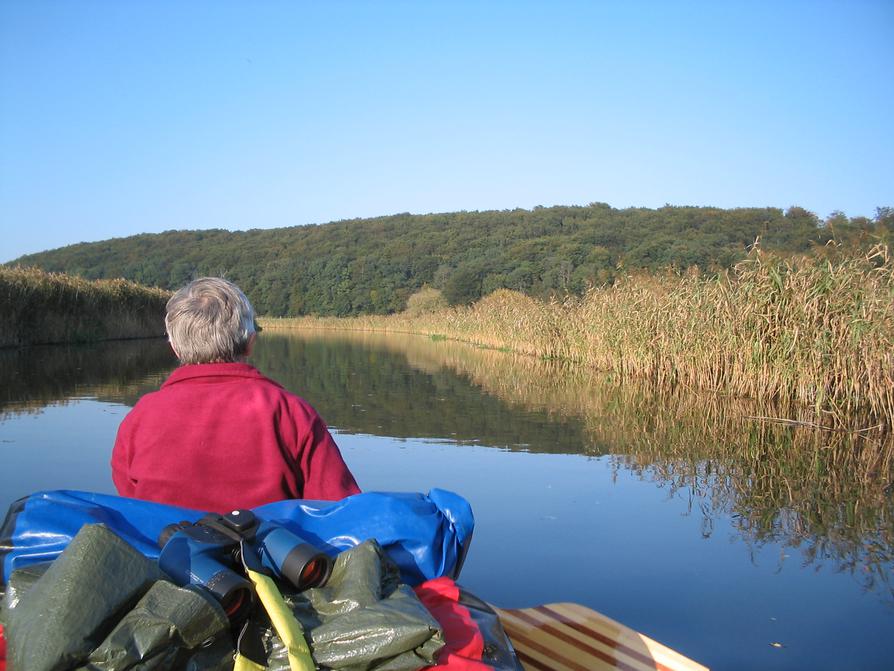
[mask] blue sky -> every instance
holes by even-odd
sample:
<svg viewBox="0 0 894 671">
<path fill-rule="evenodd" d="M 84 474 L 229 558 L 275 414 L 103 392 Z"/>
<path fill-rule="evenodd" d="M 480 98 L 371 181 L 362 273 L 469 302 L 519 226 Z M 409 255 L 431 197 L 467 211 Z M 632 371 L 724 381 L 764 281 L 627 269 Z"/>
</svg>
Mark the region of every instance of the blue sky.
<svg viewBox="0 0 894 671">
<path fill-rule="evenodd" d="M 894 2 L 399 2 L 53 2 L 0 0 L 0 261 L 71 243 L 174 229 L 278 227 L 405 212 L 419 213 L 606 202 L 616 207 L 682 205 L 806 207 L 824 217 L 834 210 L 873 217 L 877 206 L 894 204 Z"/>
</svg>

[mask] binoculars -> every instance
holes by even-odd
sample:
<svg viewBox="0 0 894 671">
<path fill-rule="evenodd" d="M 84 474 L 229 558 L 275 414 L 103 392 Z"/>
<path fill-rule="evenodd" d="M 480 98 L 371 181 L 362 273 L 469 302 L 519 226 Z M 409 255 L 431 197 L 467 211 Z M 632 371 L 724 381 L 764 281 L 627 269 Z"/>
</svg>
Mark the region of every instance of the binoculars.
<svg viewBox="0 0 894 671">
<path fill-rule="evenodd" d="M 277 524 L 261 520 L 249 510 L 235 510 L 226 515 L 208 514 L 196 523 L 182 522 L 165 526 L 157 540 L 160 547 L 159 567 L 181 586 L 196 585 L 210 592 L 219 602 L 232 622 L 246 618 L 254 599 L 253 584 L 241 573 L 242 566 L 283 579 L 299 591 L 325 585 L 332 571 L 333 560 L 300 536 Z"/>
</svg>

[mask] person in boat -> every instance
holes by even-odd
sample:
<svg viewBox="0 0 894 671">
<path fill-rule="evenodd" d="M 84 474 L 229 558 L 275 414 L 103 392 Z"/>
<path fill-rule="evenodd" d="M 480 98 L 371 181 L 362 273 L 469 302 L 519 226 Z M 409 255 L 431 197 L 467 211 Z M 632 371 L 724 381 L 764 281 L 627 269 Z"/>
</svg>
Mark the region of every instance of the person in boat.
<svg viewBox="0 0 894 671">
<path fill-rule="evenodd" d="M 338 500 L 360 491 L 325 423 L 307 401 L 290 392 L 246 362 L 257 337 L 254 311 L 247 297 L 235 284 L 220 278 L 200 278 L 180 289 L 168 300 L 165 326 L 171 347 L 181 364 L 157 390 L 142 397 L 120 424 L 111 458 L 113 481 L 120 495 L 201 510 L 225 513 L 237 508 L 250 508 L 282 499 Z"/>
</svg>

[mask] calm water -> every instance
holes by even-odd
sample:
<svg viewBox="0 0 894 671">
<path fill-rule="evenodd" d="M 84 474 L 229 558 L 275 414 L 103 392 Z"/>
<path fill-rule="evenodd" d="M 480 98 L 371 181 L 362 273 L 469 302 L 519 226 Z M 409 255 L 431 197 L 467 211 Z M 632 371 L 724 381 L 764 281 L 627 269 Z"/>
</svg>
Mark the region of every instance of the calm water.
<svg viewBox="0 0 894 671">
<path fill-rule="evenodd" d="M 461 579 L 474 592 L 498 605 L 510 607 L 557 601 L 582 602 L 716 669 L 888 669 L 894 667 L 892 445 L 750 419 L 769 410 L 697 396 L 659 396 L 646 389 L 618 385 L 577 369 L 415 336 L 264 332 L 252 363 L 313 403 L 333 429 L 347 461 L 364 490 L 425 491 L 435 486 L 455 490 L 470 500 L 476 515 L 475 539 Z M 113 492 L 107 463 L 118 423 L 140 395 L 156 388 L 176 364 L 161 340 L 70 347 L 45 347 L 0 352 L 0 507 L 39 489 L 71 488 Z"/>
</svg>

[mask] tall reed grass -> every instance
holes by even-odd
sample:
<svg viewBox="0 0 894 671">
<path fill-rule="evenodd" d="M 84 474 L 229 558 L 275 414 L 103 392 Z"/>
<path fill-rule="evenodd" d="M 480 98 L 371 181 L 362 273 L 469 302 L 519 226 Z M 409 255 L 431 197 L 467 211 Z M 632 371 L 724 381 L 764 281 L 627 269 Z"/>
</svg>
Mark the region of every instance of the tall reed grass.
<svg viewBox="0 0 894 671">
<path fill-rule="evenodd" d="M 315 327 L 412 332 L 452 338 L 494 348 L 582 363 L 622 378 L 638 378 L 658 386 L 709 390 L 732 396 L 806 405 L 817 411 L 821 421 L 840 426 L 858 414 L 867 415 L 888 431 L 894 426 L 894 265 L 886 247 L 877 247 L 869 255 L 826 258 L 777 259 L 757 251 L 730 271 L 709 278 L 695 273 L 630 276 L 612 286 L 591 289 L 585 296 L 545 302 L 508 290 L 498 290 L 470 306 L 444 309 L 427 314 L 403 314 L 344 319 L 326 318 L 263 320 L 264 327 Z"/>
<path fill-rule="evenodd" d="M 160 289 L 147 287 L 123 280 L 105 280 L 91 281 L 63 274 L 45 272 L 35 268 L 0 267 L 0 347 L 159 336 L 164 334 L 165 304 L 170 294 Z"/>
<path fill-rule="evenodd" d="M 330 331 L 303 329 L 290 332 L 287 337 L 305 342 L 344 340 L 372 352 L 382 350 L 402 354 L 412 368 L 431 374 L 447 369 L 525 414 L 543 414 L 581 422 L 581 442 L 569 445 L 553 428 L 541 442 L 525 442 L 523 450 L 580 453 L 607 458 L 615 472 L 630 472 L 692 502 L 691 515 L 701 519 L 703 535 L 712 535 L 717 520 L 729 519 L 750 547 L 775 542 L 798 552 L 805 563 L 829 563 L 851 574 L 867 588 L 893 598 L 890 569 L 894 554 L 894 436 L 890 434 L 820 430 L 813 427 L 817 418 L 811 407 L 797 406 L 788 409 L 796 423 L 767 422 L 758 418 L 782 411 L 776 403 L 753 399 L 738 399 L 711 393 L 697 393 L 679 388 L 672 392 L 641 383 L 615 384 L 598 370 L 556 359 L 549 360 L 469 346 L 453 340 L 433 341 L 417 336 L 366 331 Z M 418 409 L 408 412 L 416 423 Z M 362 423 L 351 430 L 366 430 Z M 348 400 L 365 404 L 365 398 Z"/>
</svg>

